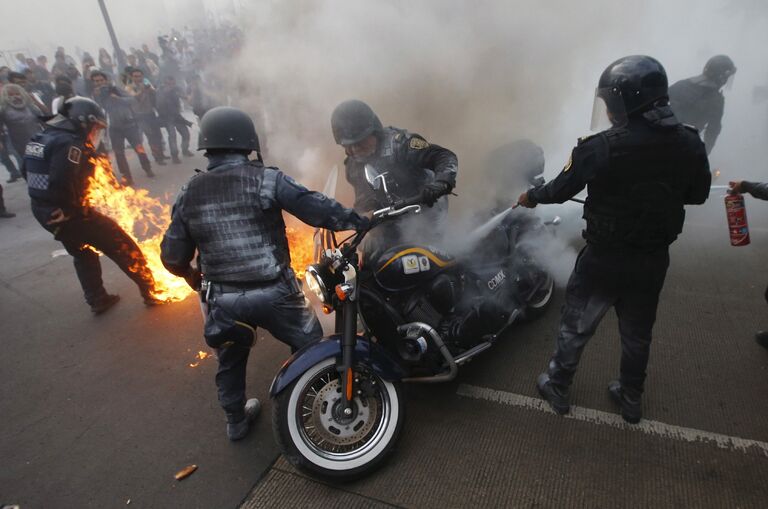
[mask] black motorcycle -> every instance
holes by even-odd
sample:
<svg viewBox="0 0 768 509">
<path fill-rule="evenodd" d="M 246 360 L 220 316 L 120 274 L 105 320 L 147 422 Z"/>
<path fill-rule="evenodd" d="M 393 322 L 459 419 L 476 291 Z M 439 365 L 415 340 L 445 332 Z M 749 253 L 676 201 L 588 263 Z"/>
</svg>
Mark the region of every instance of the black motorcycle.
<svg viewBox="0 0 768 509">
<path fill-rule="evenodd" d="M 368 233 L 408 215 L 421 213 L 423 205 L 417 200 L 393 200 L 390 206 L 374 212 L 371 230 L 358 232 L 339 244 L 333 231 L 316 232 L 316 261 L 306 272 L 306 289 L 321 302 L 325 313 L 336 312 L 335 334 L 303 348 L 286 361 L 272 383 L 274 434 L 286 458 L 295 466 L 315 476 L 346 481 L 366 474 L 379 466 L 396 445 L 404 420 L 403 382 L 446 382 L 456 378 L 458 367 L 492 346 L 506 329 L 517 321 L 538 316 L 551 301 L 554 285 L 551 275 L 538 266 L 519 241 L 520 235 L 533 229 L 546 230 L 558 220 L 547 223 L 529 219 L 521 220 L 507 209 L 467 236 L 467 244 L 477 246 L 471 254 L 453 256 L 433 246 L 409 244 L 396 246 L 361 255 L 357 250 Z M 367 181 L 388 195 L 386 175 L 366 168 Z"/>
</svg>

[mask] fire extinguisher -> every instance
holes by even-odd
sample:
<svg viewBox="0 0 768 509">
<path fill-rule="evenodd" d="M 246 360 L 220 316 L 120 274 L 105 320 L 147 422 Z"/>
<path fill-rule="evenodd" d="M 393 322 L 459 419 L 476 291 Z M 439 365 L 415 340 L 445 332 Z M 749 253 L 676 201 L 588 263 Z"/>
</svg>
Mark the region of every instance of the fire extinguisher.
<svg viewBox="0 0 768 509">
<path fill-rule="evenodd" d="M 730 237 L 731 246 L 745 246 L 750 244 L 750 240 L 744 200 L 743 195 L 738 193 L 734 193 L 725 195 L 725 204 Z"/>
</svg>

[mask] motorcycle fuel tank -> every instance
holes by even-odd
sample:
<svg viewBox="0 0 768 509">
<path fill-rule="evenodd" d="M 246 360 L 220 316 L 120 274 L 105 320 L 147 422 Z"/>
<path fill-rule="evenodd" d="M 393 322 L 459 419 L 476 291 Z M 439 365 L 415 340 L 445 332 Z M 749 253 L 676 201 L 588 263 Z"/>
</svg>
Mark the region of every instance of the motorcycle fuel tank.
<svg viewBox="0 0 768 509">
<path fill-rule="evenodd" d="M 439 273 L 455 264 L 454 258 L 439 249 L 429 246 L 401 245 L 387 250 L 380 254 L 375 260 L 372 267 L 375 280 L 383 288 L 390 291 L 397 291 L 408 290 L 434 278 Z"/>
</svg>

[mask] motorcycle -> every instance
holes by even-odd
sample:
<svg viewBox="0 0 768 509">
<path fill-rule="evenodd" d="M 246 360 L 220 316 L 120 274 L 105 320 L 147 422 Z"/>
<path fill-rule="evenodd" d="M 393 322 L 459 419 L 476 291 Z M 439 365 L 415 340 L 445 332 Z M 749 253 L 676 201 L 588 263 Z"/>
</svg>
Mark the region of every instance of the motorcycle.
<svg viewBox="0 0 768 509">
<path fill-rule="evenodd" d="M 521 233 L 532 228 L 547 229 L 560 221 L 518 221 L 508 210 L 497 215 L 467 237 L 467 244 L 484 246 L 483 253 L 455 257 L 434 246 L 414 244 L 398 245 L 362 255 L 357 251 L 366 235 L 388 223 L 423 212 L 422 199 L 398 200 L 389 192 L 387 174 L 366 166 L 366 179 L 373 188 L 384 192 L 391 204 L 373 213 L 372 226 L 338 243 L 333 231 L 316 231 L 316 262 L 307 268 L 304 287 L 321 302 L 326 315 L 335 312 L 335 333 L 296 352 L 281 368 L 270 387 L 275 437 L 289 463 L 314 476 L 343 482 L 366 475 L 382 464 L 395 447 L 405 420 L 404 382 L 436 383 L 455 379 L 459 367 L 491 347 L 513 323 L 538 317 L 550 303 L 555 283 L 549 273 L 539 266 L 519 241 Z"/>
</svg>

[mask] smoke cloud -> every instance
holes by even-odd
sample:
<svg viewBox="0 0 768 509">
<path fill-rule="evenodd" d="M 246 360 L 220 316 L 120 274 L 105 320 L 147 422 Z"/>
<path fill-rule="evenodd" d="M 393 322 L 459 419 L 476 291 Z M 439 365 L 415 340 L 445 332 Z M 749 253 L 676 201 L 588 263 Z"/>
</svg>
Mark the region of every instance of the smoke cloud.
<svg viewBox="0 0 768 509">
<path fill-rule="evenodd" d="M 734 89 L 727 91 L 722 133 L 711 156 L 711 167 L 723 170 L 719 183 L 735 178 L 766 180 L 768 101 L 753 94 L 756 86 L 768 86 L 768 70 L 760 48 L 768 47 L 768 4 L 762 0 L 663 1 L 619 2 L 612 0 L 487 1 L 427 0 L 416 2 L 401 0 L 302 0 L 286 1 L 180 0 L 120 2 L 106 1 L 124 48 L 148 42 L 154 47 L 155 35 L 206 21 L 231 20 L 243 28 L 246 37 L 245 48 L 232 64 L 216 68 L 207 78 L 229 102 L 254 114 L 267 148 L 267 160 L 316 189 L 322 188 L 329 169 L 343 160 L 343 151 L 333 143 L 329 123 L 332 108 L 345 99 L 358 98 L 370 103 L 385 125 L 402 126 L 458 153 L 460 166 L 457 193 L 451 204 L 452 217 L 472 217 L 487 204 L 492 182 L 486 178 L 483 165 L 489 151 L 513 140 L 527 137 L 543 147 L 547 160 L 545 176 L 551 179 L 560 171 L 578 137 L 588 134 L 593 92 L 600 73 L 611 61 L 628 54 L 649 54 L 664 63 L 671 82 L 698 74 L 709 57 L 722 52 L 731 56 L 738 67 Z M 94 51 L 110 44 L 95 2 L 69 2 L 65 16 L 60 2 L 40 0 L 34 16 L 20 16 L 0 34 L 4 50 L 29 47 L 35 52 L 62 45 Z M 581 228 L 579 204 L 536 208 L 541 217 L 564 216 L 563 232 L 576 235 Z M 23 13 L 27 5 L 5 0 L 2 11 Z M 351 204 L 350 191 L 340 178 L 338 197 Z M 523 189 L 508 189 L 510 205 Z M 76 30 L 68 25 L 78 18 Z"/>
</svg>

